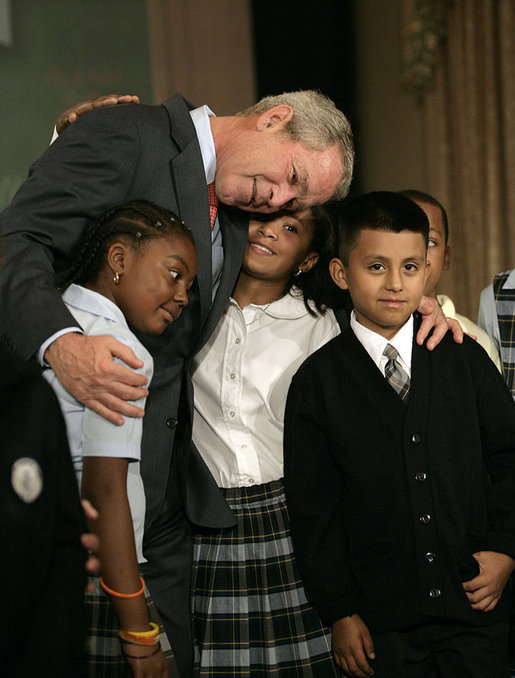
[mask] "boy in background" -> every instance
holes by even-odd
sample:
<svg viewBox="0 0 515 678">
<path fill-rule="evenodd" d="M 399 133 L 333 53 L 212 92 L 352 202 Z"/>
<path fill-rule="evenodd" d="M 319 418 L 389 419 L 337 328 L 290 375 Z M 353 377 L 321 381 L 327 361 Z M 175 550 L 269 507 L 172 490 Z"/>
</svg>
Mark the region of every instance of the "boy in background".
<svg viewBox="0 0 515 678">
<path fill-rule="evenodd" d="M 344 204 L 340 216 L 340 259 L 333 259 L 329 267 L 336 285 L 349 290 L 354 304 L 350 325 L 306 361 L 292 381 L 285 417 L 285 481 L 295 550 L 308 595 L 325 621 L 333 626 L 333 649 L 339 667 L 353 676 L 377 675 L 384 678 L 508 676 L 507 621 L 509 602 L 503 591 L 515 564 L 515 406 L 498 371 L 477 343 L 466 336 L 462 347 L 447 337 L 431 352 L 412 341 L 420 320 L 414 315 L 430 270 L 426 258 L 429 225 L 423 211 L 409 199 L 394 193 L 376 192 L 358 197 Z"/>
<path fill-rule="evenodd" d="M 400 194 L 413 200 L 425 213 L 429 222 L 429 236 L 427 256 L 430 265 L 430 269 L 424 291 L 425 295 L 436 298 L 441 307 L 445 317 L 457 319 L 465 332 L 476 337 L 477 341 L 486 351 L 500 372 L 502 372 L 501 362 L 498 349 L 486 331 L 468 318 L 457 313 L 453 302 L 448 296 L 441 294 L 437 295 L 436 291 L 442 272 L 450 268 L 451 252 L 448 242 L 449 235 L 448 220 L 446 211 L 439 201 L 431 195 L 421 191 L 411 189 L 400 191 Z"/>
<path fill-rule="evenodd" d="M 515 344 L 514 340 L 515 332 L 515 268 L 495 275 L 493 282 L 481 292 L 478 317 L 478 324 L 484 328 L 496 345 L 501 356 L 504 376 L 512 395 L 515 401 Z"/>
</svg>

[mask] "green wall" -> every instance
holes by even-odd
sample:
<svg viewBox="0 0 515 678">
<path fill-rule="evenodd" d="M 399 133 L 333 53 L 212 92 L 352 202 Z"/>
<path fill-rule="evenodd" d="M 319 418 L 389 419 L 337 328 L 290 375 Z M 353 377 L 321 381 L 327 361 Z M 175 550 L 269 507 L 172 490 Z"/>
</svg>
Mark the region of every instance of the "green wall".
<svg viewBox="0 0 515 678">
<path fill-rule="evenodd" d="M 86 98 L 113 92 L 138 94 L 141 100 L 150 103 L 152 99 L 150 65 L 145 7 L 145 0 L 11 0 L 12 47 L 0 46 L 0 209 L 6 206 L 17 188 L 25 178 L 30 164 L 44 151 L 50 140 L 54 122 L 58 114 L 74 103 Z"/>
</svg>

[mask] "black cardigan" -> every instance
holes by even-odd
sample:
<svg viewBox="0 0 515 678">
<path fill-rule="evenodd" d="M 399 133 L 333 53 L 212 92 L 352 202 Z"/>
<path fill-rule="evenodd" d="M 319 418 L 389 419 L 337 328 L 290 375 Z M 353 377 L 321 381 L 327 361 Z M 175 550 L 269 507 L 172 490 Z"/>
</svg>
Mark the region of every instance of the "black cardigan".
<svg viewBox="0 0 515 678">
<path fill-rule="evenodd" d="M 344 328 L 342 333 L 307 359 L 292 381 L 285 414 L 285 482 L 295 550 L 308 595 L 327 623 L 358 612 L 372 632 L 400 629 L 438 616 L 478 624 L 493 623 L 507 616 L 507 596 L 503 596 L 493 612 L 483 613 L 473 611 L 460 584 L 479 573 L 472 552 L 491 550 L 515 556 L 515 405 L 497 369 L 480 346 L 466 336 L 462 347 L 446 336 L 433 352 L 413 344 L 411 387 L 407 406 L 386 381 L 350 328 Z"/>
</svg>

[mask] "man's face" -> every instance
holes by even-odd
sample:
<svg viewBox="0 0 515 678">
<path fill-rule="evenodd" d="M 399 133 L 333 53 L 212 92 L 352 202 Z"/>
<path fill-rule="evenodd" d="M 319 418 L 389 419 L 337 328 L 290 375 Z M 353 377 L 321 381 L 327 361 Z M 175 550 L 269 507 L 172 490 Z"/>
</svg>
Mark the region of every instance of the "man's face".
<svg viewBox="0 0 515 678">
<path fill-rule="evenodd" d="M 215 184 L 217 197 L 221 202 L 250 212 L 271 213 L 284 209 L 296 211 L 305 207 L 323 203 L 332 197 L 338 185 L 342 172 L 342 160 L 336 145 L 322 151 L 310 150 L 300 143 L 289 140 L 281 132 L 282 126 L 272 126 L 246 130 L 234 136 L 217 153 Z"/>
</svg>

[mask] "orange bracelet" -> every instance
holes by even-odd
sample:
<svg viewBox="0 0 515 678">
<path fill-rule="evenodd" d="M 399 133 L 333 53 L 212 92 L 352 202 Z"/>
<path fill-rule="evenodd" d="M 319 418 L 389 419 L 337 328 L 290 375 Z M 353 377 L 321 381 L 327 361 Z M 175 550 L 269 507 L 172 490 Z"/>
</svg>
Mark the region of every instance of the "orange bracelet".
<svg viewBox="0 0 515 678">
<path fill-rule="evenodd" d="M 107 586 L 104 582 L 102 576 L 100 576 L 100 585 L 105 592 L 112 596 L 123 599 L 131 599 L 139 596 L 144 592 L 145 584 L 143 578 L 140 576 L 141 587 L 136 593 L 126 594 L 115 591 Z"/>
</svg>

